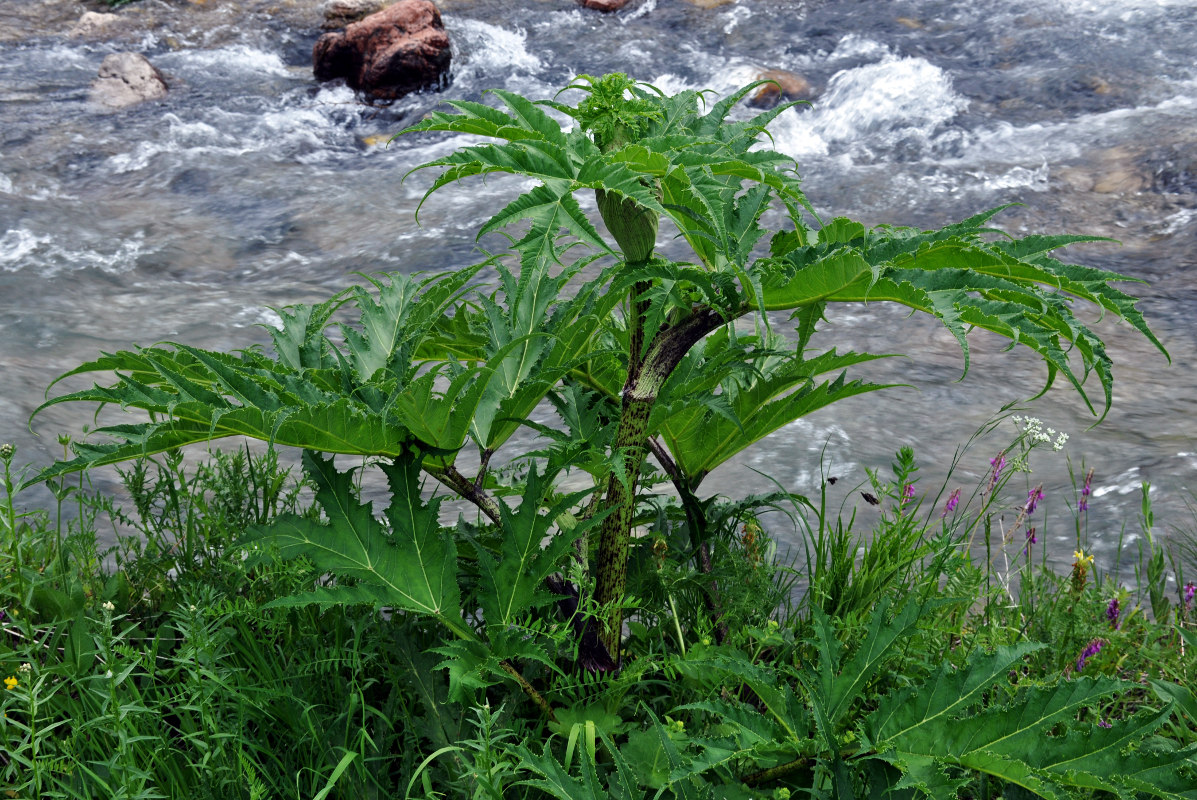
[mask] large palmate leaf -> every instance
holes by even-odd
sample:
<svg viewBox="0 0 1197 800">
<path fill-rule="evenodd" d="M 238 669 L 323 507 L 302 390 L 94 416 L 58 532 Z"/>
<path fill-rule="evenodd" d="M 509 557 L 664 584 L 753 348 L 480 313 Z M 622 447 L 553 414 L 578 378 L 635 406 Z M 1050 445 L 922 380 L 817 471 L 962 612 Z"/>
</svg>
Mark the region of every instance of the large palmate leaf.
<svg viewBox="0 0 1197 800">
<path fill-rule="evenodd" d="M 952 798 L 967 777 L 949 778 L 951 768 L 960 768 L 989 774 L 1049 798 L 1065 796 L 1064 787 L 1110 791 L 1125 797 L 1138 792 L 1164 798 L 1196 797 L 1197 784 L 1183 773 L 1196 767 L 1193 748 L 1149 753 L 1132 751 L 1171 715 L 1171 707 L 1115 722 L 1105 728 L 1073 723 L 1077 715 L 1111 695 L 1135 688 L 1125 681 L 1087 678 L 1025 689 L 1006 700 L 1009 670 L 1042 645 L 1025 644 L 973 654 L 961 670 L 945 665 L 924 684 L 885 698 L 864 721 L 865 743 L 904 774 L 894 787 L 912 787 L 931 797 Z"/>
<path fill-rule="evenodd" d="M 709 338 L 702 348 L 695 348 L 674 372 L 661 395 L 650 421 L 649 430 L 660 436 L 687 481 L 695 488 L 707 474 L 746 448 L 793 421 L 844 398 L 883 389 L 890 386 L 848 379 L 843 370 L 882 356 L 831 351 L 809 358 L 790 349 L 794 346 L 778 336 L 741 336 L 733 339 L 726 329 Z M 838 372 L 834 379 L 821 381 L 818 376 Z"/>
<path fill-rule="evenodd" d="M 472 632 L 461 617 L 455 542 L 450 532 L 439 524 L 440 499 L 422 500 L 420 488 L 420 457 L 417 451 L 409 450 L 383 467 L 393 499 L 384 513 L 390 526 L 385 526 L 372 514 L 372 506 L 358 500 L 352 473 L 337 471 L 331 459 L 306 450 L 303 458 L 305 472 L 316 487 L 316 499 L 327 520 L 323 522 L 291 514 L 281 516 L 267 526 L 255 526 L 242 541 L 242 545 L 276 549 L 283 559 L 307 557 L 318 569 L 348 582 L 322 586 L 301 595 L 276 599 L 274 605 L 339 604 L 367 603 L 392 607 L 435 618 L 460 637 L 473 638 Z"/>
<path fill-rule="evenodd" d="M 422 166 L 442 169 L 428 193 L 455 181 L 492 172 L 504 172 L 534 178 L 539 182 L 482 225 L 480 235 L 526 219 L 531 228 L 514 243 L 529 264 L 528 253 L 546 254 L 555 262 L 563 230 L 572 241 L 604 254 L 615 254 L 570 195 L 587 188 L 629 199 L 644 209 L 671 218 L 705 265 L 744 264 L 756 241 L 765 233 L 757 223 L 774 196 L 806 208 L 791 158 L 759 147 L 759 139 L 768 123 L 788 106 L 783 106 L 742 122 L 726 121 L 734 105 L 753 88 L 748 86 L 704 111 L 701 93 L 686 92 L 670 97 L 617 76 L 586 80 L 571 86 L 589 92 L 592 101 L 613 85 L 618 95 L 574 107 L 550 101 L 534 103 L 508 92 L 494 91 L 507 110 L 466 102 L 449 102 L 456 113 L 435 112 L 401 133 L 444 131 L 486 136 L 501 142 L 457 148 L 452 154 Z M 549 107 L 576 119 L 580 126 L 567 134 L 541 107 Z M 744 180 L 757 184 L 744 198 L 735 198 Z M 626 130 L 636 130 L 636 141 L 622 141 Z M 625 88 L 633 97 L 622 100 Z"/>
<path fill-rule="evenodd" d="M 580 500 L 589 494 L 590 489 L 555 497 L 553 480 L 556 475 L 550 472 L 540 473 L 534 465 L 529 468 L 525 490 L 518 508 L 514 510 L 505 505 L 500 505 L 502 534 L 495 554 L 480 546 L 476 549 L 483 578 L 479 599 L 486 623 L 501 628 L 522 623 L 526 613 L 559 599 L 545 589 L 545 577 L 564 570 L 574 542 L 599 520 L 590 519 L 561 528 L 556 522 Z"/>
<path fill-rule="evenodd" d="M 762 273 L 759 305 L 763 308 L 796 310 L 829 302 L 895 302 L 937 317 L 958 341 L 964 355 L 966 374 L 969 364 L 968 332 L 975 328 L 988 330 L 1038 353 L 1049 367 L 1045 389 L 1062 373 L 1093 409 L 1083 385 L 1090 372 L 1098 376 L 1107 412 L 1112 398 L 1112 367 L 1100 338 L 1072 312 L 1074 300 L 1085 300 L 1126 320 L 1167 355 L 1135 306 L 1136 299 L 1111 286 L 1109 282 L 1127 279 L 1116 273 L 1061 263 L 1047 254 L 1062 246 L 1095 238 L 1075 236 L 1033 236 L 1017 240 L 993 240 L 987 222 L 1002 209 L 995 209 L 934 232 L 888 227 L 870 230 L 848 220 L 835 220 L 821 230 L 814 244 L 774 243 L 775 258 L 764 259 L 754 268 Z"/>
<path fill-rule="evenodd" d="M 73 443 L 76 458 L 53 465 L 36 478 L 40 481 L 87 467 L 130 460 L 197 443 L 238 436 L 329 453 L 393 457 L 401 454 L 408 443 L 419 440 L 428 451 L 459 449 L 495 370 L 487 363 L 457 368 L 448 385 L 438 384 L 436 370 L 420 372 L 424 342 L 441 336 L 441 323 L 483 264 L 419 281 L 404 274 L 369 278 L 374 293 L 359 287 L 316 306 L 297 306 L 280 311 L 281 328 L 271 330 L 275 359 L 254 348 L 233 356 L 176 343 L 108 354 L 65 373 L 56 382 L 87 374 L 114 375 L 115 382 L 53 397 L 34 412 L 65 402 L 88 402 L 146 411 L 149 421 L 100 427 L 92 432 L 93 440 Z M 343 344 L 337 344 L 325 334 L 332 314 L 350 304 L 360 313 L 356 325 L 341 325 Z"/>
</svg>

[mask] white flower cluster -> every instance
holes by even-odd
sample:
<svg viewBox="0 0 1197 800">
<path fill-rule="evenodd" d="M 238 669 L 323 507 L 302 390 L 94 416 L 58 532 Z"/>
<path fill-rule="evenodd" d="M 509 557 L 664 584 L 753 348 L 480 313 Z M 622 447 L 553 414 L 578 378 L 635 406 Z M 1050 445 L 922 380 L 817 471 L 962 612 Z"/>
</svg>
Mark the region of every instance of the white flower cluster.
<svg viewBox="0 0 1197 800">
<path fill-rule="evenodd" d="M 1054 429 L 1049 427 L 1045 428 L 1039 418 L 1033 417 L 1023 417 L 1019 415 L 1013 415 L 1011 419 L 1017 427 L 1021 427 L 1028 443 L 1032 447 L 1041 444 L 1050 444 L 1055 452 L 1062 450 L 1069 437 L 1067 433 L 1062 431 L 1058 432 Z"/>
</svg>

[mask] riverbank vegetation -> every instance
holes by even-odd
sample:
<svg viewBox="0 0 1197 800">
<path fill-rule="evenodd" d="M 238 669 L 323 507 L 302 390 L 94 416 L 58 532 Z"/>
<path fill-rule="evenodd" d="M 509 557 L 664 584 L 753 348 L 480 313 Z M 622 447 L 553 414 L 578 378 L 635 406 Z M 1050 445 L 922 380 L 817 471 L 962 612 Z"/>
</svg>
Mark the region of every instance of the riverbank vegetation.
<svg viewBox="0 0 1197 800">
<path fill-rule="evenodd" d="M 493 92 L 504 108 L 457 101 L 404 133 L 486 137 L 426 166 L 440 170 L 429 193 L 470 176 L 511 172 L 525 191 L 480 228 L 483 245 L 504 247 L 472 267 L 427 276 L 377 275 L 321 304 L 283 309 L 270 348 L 228 354 L 172 344 L 106 354 L 62 377 L 99 376 L 103 383 L 50 398 L 147 411 L 145 420 L 105 425 L 36 476 L 61 499 L 53 514 L 19 511 L 11 451 L 5 456 L 8 506 L 5 730 L 12 753 L 2 765 L 18 796 L 188 797 L 840 797 L 1195 796 L 1192 608 L 1182 565 L 1157 539 L 1145 489 L 1141 571 L 1099 571 L 1086 545 L 1091 479 L 1078 480 L 1071 570 L 1051 570 L 1040 485 L 1008 490 L 1038 451 L 1062 450 L 1066 438 L 1020 416 L 977 486 L 923 491 L 914 452 L 899 449 L 889 475 L 872 474 L 860 497 L 880 512 L 867 524 L 822 494 L 804 498 L 763 480 L 759 495 L 725 498 L 703 484 L 714 469 L 789 423 L 838 401 L 887 388 L 846 374 L 880 355 L 815 347 L 835 333 L 825 314 L 834 303 L 897 303 L 937 318 L 959 341 L 968 368 L 969 334 L 978 328 L 1034 350 L 1046 364 L 1045 391 L 1062 376 L 1091 407 L 1091 380 L 1109 409 L 1114 370 L 1101 340 L 1073 310 L 1078 301 L 1120 318 L 1163 350 L 1114 273 L 1060 262 L 1052 252 L 1087 236 L 1006 237 L 991 226 L 999 208 L 931 232 L 818 218 L 789 159 L 766 148 L 766 126 L 784 107 L 744 120 L 735 107 L 754 86 L 709 105 L 698 91 L 668 95 L 618 74 L 576 81 L 576 106 Z M 132 509 L 85 490 L 80 474 L 110 463 L 120 466 Z M 191 467 L 180 448 L 233 436 L 269 443 Z M 768 532 L 782 520 L 802 547 L 782 560 Z M 121 534 L 114 552 L 98 553 L 94 526 L 107 519 Z M 278 446 L 302 450 L 300 469 L 284 471 L 273 454 Z"/>
</svg>

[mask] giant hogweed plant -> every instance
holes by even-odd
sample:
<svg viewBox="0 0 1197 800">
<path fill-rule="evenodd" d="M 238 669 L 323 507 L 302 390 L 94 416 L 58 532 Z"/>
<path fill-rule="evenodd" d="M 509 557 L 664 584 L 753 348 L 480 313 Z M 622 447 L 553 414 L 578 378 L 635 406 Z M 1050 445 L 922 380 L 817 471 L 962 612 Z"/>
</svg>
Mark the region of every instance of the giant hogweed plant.
<svg viewBox="0 0 1197 800">
<path fill-rule="evenodd" d="M 306 557 L 334 579 L 278 604 L 370 603 L 425 617 L 449 635 L 441 651 L 458 700 L 500 681 L 512 680 L 552 719 L 554 707 L 522 673 L 522 664 L 560 673 L 562 643 L 571 639 L 579 663 L 598 672 L 619 670 L 633 526 L 650 491 L 643 463 L 650 452 L 685 509 L 691 557 L 706 567 L 712 497 L 700 498 L 703 480 L 720 464 L 793 420 L 848 397 L 886 387 L 846 377 L 847 368 L 880 356 L 813 347 L 828 304 L 891 302 L 934 316 L 958 339 L 968 371 L 969 332 L 981 328 L 1036 351 L 1046 364 L 1045 392 L 1062 375 L 1093 410 L 1087 379 L 1098 380 L 1103 414 L 1111 402 L 1112 372 L 1102 341 L 1072 309 L 1078 299 L 1121 318 L 1164 351 L 1113 272 L 1063 263 L 1052 251 L 1093 237 L 1057 235 L 1009 238 L 988 226 L 999 208 L 937 230 L 866 226 L 844 218 L 821 222 L 803 193 L 792 159 L 765 147 L 766 126 L 784 107 L 742 121 L 730 113 L 752 86 L 708 106 L 700 92 L 666 94 L 620 75 L 578 79 L 581 102 L 574 106 L 495 91 L 504 108 L 458 100 L 403 134 L 458 133 L 494 140 L 464 147 L 423 167 L 440 170 L 430 190 L 494 171 L 533 179 L 534 185 L 482 225 L 479 234 L 502 233 L 511 246 L 474 266 L 429 276 L 379 275 L 320 304 L 283 309 L 271 348 L 221 354 L 177 343 L 106 354 L 63 375 L 112 374 L 115 380 L 51 398 L 42 408 L 76 400 L 142 409 L 150 420 L 100 427 L 107 441 L 74 443 L 75 457 L 46 469 L 38 479 L 236 435 L 302 448 L 324 521 L 289 516 L 250 530 L 245 543 L 273 547 L 282 558 Z M 381 519 L 356 495 L 354 475 L 335 466 L 334 454 L 366 457 L 386 478 L 392 499 Z M 480 523 L 444 526 L 439 514 L 444 495 L 424 497 L 425 476 L 477 507 Z M 892 761 L 906 775 L 952 765 L 986 772 L 988 761 L 928 752 Z M 543 433 L 548 445 L 498 469 L 496 455 L 524 425 Z M 811 673 L 799 682 L 829 748 L 835 719 L 819 717 L 821 676 Z M 587 486 L 566 493 L 557 480 L 568 470 L 588 476 Z M 555 426 L 531 418 L 547 400 L 558 414 Z M 577 199 L 592 195 L 607 237 Z M 835 781 L 842 786 L 848 772 L 832 747 Z M 772 737 L 780 730 L 752 723 L 751 736 Z M 1030 751 L 1019 751 L 1018 768 L 1034 771 Z M 356 323 L 335 323 L 334 314 L 355 311 Z M 658 250 L 663 231 L 681 241 Z M 497 285 L 478 282 L 485 269 L 497 276 Z M 926 728 L 952 724 L 945 712 Z M 567 621 L 557 609 L 576 608 Z"/>
</svg>

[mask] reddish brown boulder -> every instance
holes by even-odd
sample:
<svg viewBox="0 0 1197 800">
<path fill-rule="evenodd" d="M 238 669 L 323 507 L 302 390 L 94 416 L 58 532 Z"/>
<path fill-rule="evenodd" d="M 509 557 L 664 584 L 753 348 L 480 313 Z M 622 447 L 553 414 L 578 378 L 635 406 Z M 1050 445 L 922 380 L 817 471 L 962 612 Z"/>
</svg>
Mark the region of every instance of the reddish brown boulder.
<svg viewBox="0 0 1197 800">
<path fill-rule="evenodd" d="M 613 12 L 622 8 L 628 4 L 631 0 L 577 0 L 584 7 L 603 12 Z"/>
<path fill-rule="evenodd" d="M 316 79 L 322 81 L 344 78 L 349 86 L 373 99 L 394 100 L 414 91 L 439 86 L 450 65 L 451 58 L 449 41 L 438 9 L 430 0 L 400 0 L 399 2 L 348 26 L 344 32 L 325 34 L 318 39 L 313 49 L 313 66 Z"/>
<path fill-rule="evenodd" d="M 779 70 L 764 70 L 757 76 L 757 80 L 772 81 L 759 87 L 749 100 L 749 104 L 755 107 L 766 108 L 774 106 L 783 97 L 787 100 L 800 100 L 807 99 L 812 95 L 810 83 L 800 76 L 790 72 Z"/>
</svg>

